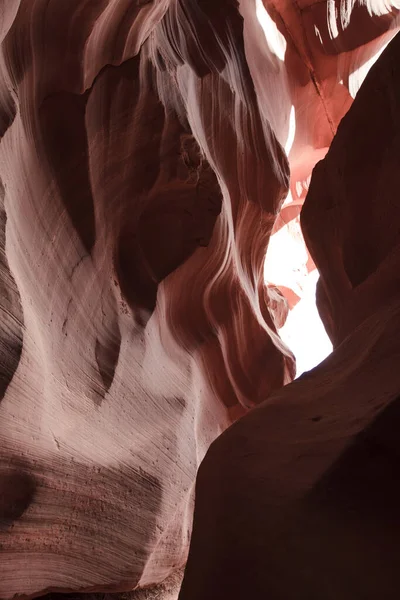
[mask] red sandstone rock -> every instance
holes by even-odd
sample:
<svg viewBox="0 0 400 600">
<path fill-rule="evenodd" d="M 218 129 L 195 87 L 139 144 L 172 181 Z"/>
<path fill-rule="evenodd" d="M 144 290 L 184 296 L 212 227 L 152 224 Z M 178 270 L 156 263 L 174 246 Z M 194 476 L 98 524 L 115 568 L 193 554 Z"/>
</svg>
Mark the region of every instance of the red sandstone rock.
<svg viewBox="0 0 400 600">
<path fill-rule="evenodd" d="M 336 349 L 322 364 L 270 397 L 219 437 L 210 448 L 198 473 L 193 537 L 180 600 L 263 598 L 286 600 L 330 598 L 344 600 L 397 599 L 400 580 L 397 548 L 400 531 L 397 509 L 400 498 L 398 429 L 400 380 L 398 361 L 400 353 L 400 289 L 398 276 L 400 265 L 400 231 L 395 181 L 398 158 L 400 87 L 400 38 L 398 34 L 369 73 L 351 109 L 341 123 L 326 158 L 316 166 L 301 218 L 308 246 L 321 273 L 320 313 L 330 332 Z"/>
<path fill-rule="evenodd" d="M 241 16 L 232 2 L 216 13 L 211 2 L 198 15 L 177 4 L 163 18 L 167 5 L 149 3 L 140 8 L 129 2 L 100 2 L 44 3 L 23 1 L 3 43 L 3 136 L 0 149 L 6 223 L 2 278 L 7 294 L 3 300 L 2 377 L 0 475 L 0 598 L 37 594 L 50 590 L 126 590 L 159 582 L 185 561 L 191 525 L 192 493 L 196 470 L 211 441 L 236 418 L 293 377 L 293 359 L 276 334 L 263 281 L 263 264 L 268 238 L 288 185 L 288 162 L 259 111 L 243 48 Z M 213 31 L 220 35 L 209 48 L 206 42 Z M 199 39 L 190 32 L 190 22 L 197 24 Z M 269 159 L 272 150 L 277 173 Z"/>
<path fill-rule="evenodd" d="M 315 374 L 281 390 L 294 376 L 294 359 L 277 334 L 288 308 L 278 291 L 264 285 L 263 264 L 269 240 L 290 184 L 294 204 L 287 203 L 279 222 L 293 218 L 304 199 L 314 163 L 324 155 L 360 81 L 354 69 L 375 55 L 397 30 L 395 13 L 376 16 L 372 6 L 355 10 L 350 25 L 332 40 L 329 36 L 326 7 L 318 3 L 298 7 L 288 2 L 255 3 L 248 0 L 160 0 L 149 2 L 126 0 L 7 0 L 1 5 L 0 174 L 0 599 L 37 595 L 50 591 L 116 591 L 156 584 L 185 563 L 189 543 L 195 473 L 211 442 L 236 419 L 271 395 L 272 418 L 264 406 L 242 421 L 215 445 L 201 472 L 198 503 L 212 506 L 211 520 L 223 513 L 225 525 L 205 522 L 204 535 L 218 534 L 222 545 L 198 547 L 198 523 L 182 597 L 223 598 L 222 592 L 260 578 L 258 547 L 242 531 L 248 514 L 262 535 L 265 523 L 257 521 L 265 470 L 277 471 L 269 450 L 278 439 L 284 465 L 280 478 L 300 494 L 304 489 L 292 477 L 288 439 L 299 444 L 309 429 L 300 429 L 306 413 L 319 420 L 322 399 L 310 400 Z M 342 379 L 349 386 L 360 374 L 352 360 L 361 342 L 372 366 L 381 351 L 383 373 L 393 369 L 393 357 L 383 351 L 396 307 L 384 314 L 368 313 L 377 336 L 348 342 L 349 366 Z M 326 378 L 333 381 L 342 364 L 335 354 L 328 362 Z M 266 510 L 265 517 L 281 538 L 280 512 Z M 326 451 L 321 473 L 342 448 L 342 440 Z M 315 249 L 315 259 L 327 281 L 338 265 L 325 265 Z M 316 477 L 306 461 L 297 473 L 309 482 Z M 339 326 L 332 307 L 325 321 L 334 334 Z M 221 484 L 232 490 L 232 502 L 220 503 Z M 285 574 L 286 555 L 277 553 L 273 563 Z M 233 531 L 239 534 L 246 560 L 236 553 Z M 394 378 L 384 394 L 372 407 L 392 398 Z M 299 388 L 306 407 L 290 409 Z M 372 419 L 356 404 L 361 420 L 353 432 Z M 354 417 L 343 411 L 337 423 L 339 428 Z M 270 444 L 259 462 L 259 438 Z M 259 22 L 260 14 L 269 23 L 265 35 Z M 337 390 L 330 382 L 328 407 Z M 235 575 L 227 584 L 224 565 Z M 249 427 L 250 439 L 235 436 Z M 250 443 L 246 460 L 237 459 Z M 254 490 L 244 484 L 254 475 Z"/>
</svg>

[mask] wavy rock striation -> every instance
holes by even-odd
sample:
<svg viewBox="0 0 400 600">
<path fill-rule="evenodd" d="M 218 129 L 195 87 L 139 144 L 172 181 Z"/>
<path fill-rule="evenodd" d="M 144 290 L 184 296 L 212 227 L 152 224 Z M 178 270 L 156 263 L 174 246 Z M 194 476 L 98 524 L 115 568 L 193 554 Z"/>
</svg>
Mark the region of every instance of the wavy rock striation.
<svg viewBox="0 0 400 600">
<path fill-rule="evenodd" d="M 220 436 L 211 446 L 198 473 L 193 538 L 180 599 L 236 599 L 248 597 L 292 600 L 330 598 L 345 600 L 384 598 L 396 600 L 399 583 L 397 543 L 400 532 L 396 513 L 400 497 L 398 428 L 400 383 L 399 368 L 400 296 L 399 292 L 400 232 L 395 198 L 399 135 L 400 39 L 398 34 L 370 71 L 346 117 L 342 120 L 326 158 L 315 167 L 301 218 L 307 244 L 321 273 L 317 304 L 334 344 L 334 353 L 313 370 L 276 393 Z"/>
<path fill-rule="evenodd" d="M 11 0 L 2 4 L 0 23 L 0 316 L 0 598 L 33 597 L 47 592 L 122 591 L 157 584 L 183 566 L 188 555 L 196 471 L 211 443 L 233 422 L 270 397 L 214 444 L 200 470 L 194 540 L 181 598 L 247 597 L 243 589 L 287 591 L 285 587 L 265 588 L 265 557 L 287 581 L 285 549 L 271 557 L 265 550 L 266 532 L 285 538 L 300 509 L 296 499 L 309 492 L 351 439 L 394 399 L 397 308 L 389 256 L 396 255 L 396 219 L 381 211 L 382 229 L 377 232 L 377 189 L 390 196 L 395 173 L 386 161 L 370 182 L 361 208 L 355 178 L 344 205 L 334 171 L 349 144 L 347 129 L 370 126 L 374 110 L 383 120 L 372 123 L 383 148 L 395 112 L 396 98 L 391 91 L 398 73 L 390 66 L 386 90 L 376 92 L 374 109 L 354 125 L 365 103 L 361 93 L 340 130 L 325 162 L 318 166 L 303 215 L 303 226 L 312 256 L 322 273 L 320 303 L 322 316 L 338 349 L 322 367 L 288 387 L 295 374 L 294 358 L 276 333 L 286 317 L 289 306 L 277 287 L 264 284 L 264 259 L 271 234 L 298 216 L 315 162 L 324 155 L 371 62 L 396 33 L 398 7 L 369 4 L 335 12 L 333 4 L 216 0 Z M 331 532 L 328 503 L 319 536 L 301 557 L 307 567 L 320 540 L 325 543 Z M 359 178 L 372 137 L 355 163 L 342 165 L 344 187 L 354 168 Z M 320 491 L 308 503 L 307 520 L 319 515 Z M 365 263 L 353 255 L 352 240 L 371 255 Z M 325 204 L 335 192 L 341 199 L 328 219 Z M 304 443 L 303 462 L 294 470 L 292 457 Z M 361 286 L 376 300 L 357 303 Z M 238 551 L 235 542 L 246 524 L 250 529 Z M 359 210 L 372 210 L 361 233 Z M 378 267 L 386 273 L 385 288 L 373 276 Z M 289 518 L 274 502 L 285 497 Z M 276 473 L 284 488 L 268 488 Z M 396 51 L 397 37 L 379 63 Z M 326 230 L 330 256 L 319 233 Z M 325 195 L 326 177 L 336 182 Z M 395 162 L 396 127 L 390 159 Z M 382 312 L 381 299 L 389 299 L 393 302 Z M 337 401 L 339 385 L 348 391 Z M 368 238 L 380 247 L 375 255 Z M 264 500 L 269 505 L 257 521 Z M 357 399 L 349 406 L 350 389 Z"/>
</svg>

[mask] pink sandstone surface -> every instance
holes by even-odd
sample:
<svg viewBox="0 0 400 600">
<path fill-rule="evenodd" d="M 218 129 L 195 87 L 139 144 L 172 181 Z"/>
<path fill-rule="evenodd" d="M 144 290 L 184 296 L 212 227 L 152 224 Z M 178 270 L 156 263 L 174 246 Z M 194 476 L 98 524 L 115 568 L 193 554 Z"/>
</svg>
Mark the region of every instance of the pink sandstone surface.
<svg viewBox="0 0 400 600">
<path fill-rule="evenodd" d="M 0 17 L 0 599 L 31 598 L 50 592 L 122 592 L 156 586 L 186 567 L 180 600 L 268 598 L 272 600 L 395 600 L 398 596 L 398 552 L 399 450 L 396 436 L 400 387 L 399 209 L 397 199 L 400 127 L 400 68 L 399 5 L 387 1 L 189 0 L 1 0 Z M 295 358 L 278 334 L 289 312 L 301 299 L 304 281 L 317 267 L 320 273 L 316 303 L 335 350 L 325 361 L 295 381 Z M 266 283 L 263 266 L 270 239 L 281 234 L 280 252 L 305 252 L 304 264 L 282 278 L 278 262 Z M 159 592 L 167 600 L 168 585 Z"/>
</svg>

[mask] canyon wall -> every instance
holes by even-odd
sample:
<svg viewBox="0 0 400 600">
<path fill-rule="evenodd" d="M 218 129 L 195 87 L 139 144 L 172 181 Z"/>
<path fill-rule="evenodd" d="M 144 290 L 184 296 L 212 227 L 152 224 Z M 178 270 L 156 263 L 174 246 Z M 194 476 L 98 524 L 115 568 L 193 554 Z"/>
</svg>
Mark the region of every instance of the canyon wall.
<svg viewBox="0 0 400 600">
<path fill-rule="evenodd" d="M 396 510 L 400 499 L 398 433 L 400 378 L 398 370 L 400 321 L 400 226 L 397 187 L 400 136 L 399 121 L 400 93 L 400 35 L 396 36 L 370 71 L 347 115 L 343 119 L 326 156 L 315 168 L 300 219 L 307 244 L 321 275 L 317 292 L 317 305 L 334 347 L 332 354 L 314 369 L 275 393 L 213 442 L 198 473 L 193 537 L 180 600 L 263 598 L 288 600 L 329 598 L 341 600 L 372 600 L 379 597 L 396 600 L 399 586 L 398 540 L 400 532 Z"/>
<path fill-rule="evenodd" d="M 396 67 L 385 66 L 399 45 L 397 37 L 381 57 L 330 145 L 371 64 L 398 31 L 397 6 L 388 6 L 220 0 L 68 0 L 4 0 L 0 14 L 0 287 L 0 599 L 38 595 L 51 591 L 121 591 L 158 584 L 184 565 L 190 545 L 196 472 L 211 443 L 233 423 L 237 423 L 213 444 L 200 470 L 193 543 L 181 598 L 246 598 L 245 589 L 287 598 L 286 588 L 264 580 L 268 525 L 258 519 L 262 509 L 278 538 L 292 535 L 290 521 L 297 527 L 298 499 L 312 489 L 352 438 L 373 420 L 365 406 L 381 411 L 394 399 L 396 338 L 396 209 L 392 195 L 396 160 Z M 328 361 L 293 384 L 296 361 L 277 333 L 293 303 L 293 290 L 277 281 L 264 282 L 264 260 L 271 235 L 297 222 L 308 189 L 302 224 L 310 255 L 306 270 L 321 271 L 318 302 L 322 318 L 336 348 Z M 292 554 L 274 553 L 272 569 L 284 576 Z M 304 442 L 304 461 L 294 469 L 292 453 Z M 285 496 L 292 521 L 274 503 Z M 239 550 L 234 544 L 245 526 L 251 527 Z M 330 539 L 330 530 L 321 529 L 322 542 Z M 314 597 L 306 577 L 305 598 Z M 316 169 L 310 186 L 311 170 L 332 148 Z M 376 87 L 372 75 L 388 82 Z M 314 450 L 315 434 L 324 449 Z M 283 485 L 268 487 L 269 477 Z M 365 167 L 371 175 L 361 183 Z"/>
</svg>

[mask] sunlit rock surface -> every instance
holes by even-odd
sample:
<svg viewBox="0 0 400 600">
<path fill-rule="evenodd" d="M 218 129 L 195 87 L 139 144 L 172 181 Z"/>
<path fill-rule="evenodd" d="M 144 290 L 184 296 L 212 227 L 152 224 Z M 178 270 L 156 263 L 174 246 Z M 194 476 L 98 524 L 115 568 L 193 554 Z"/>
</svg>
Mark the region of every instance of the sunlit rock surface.
<svg viewBox="0 0 400 600">
<path fill-rule="evenodd" d="M 400 526 L 397 514 L 400 498 L 398 437 L 400 378 L 398 363 L 400 352 L 400 230 L 397 197 L 397 176 L 399 163 L 400 39 L 397 35 L 371 70 L 341 125 L 324 160 L 315 167 L 301 217 L 305 239 L 321 275 L 317 290 L 317 305 L 334 345 L 334 352 L 316 368 L 277 392 L 215 440 L 200 468 L 197 483 L 193 537 L 180 600 L 238 600 L 243 598 L 373 600 L 378 597 L 396 600 L 400 583 L 398 545 Z"/>
<path fill-rule="evenodd" d="M 287 599 L 290 553 L 266 551 L 265 522 L 259 520 L 260 502 L 266 502 L 265 518 L 283 540 L 291 523 L 268 507 L 286 495 L 279 487 L 265 497 L 264 482 L 279 476 L 292 510 L 294 496 L 312 488 L 350 439 L 372 420 L 363 402 L 380 411 L 394 398 L 395 376 L 384 379 L 394 370 L 395 338 L 396 303 L 379 313 L 382 301 L 396 295 L 395 265 L 386 259 L 396 246 L 396 206 L 392 192 L 396 174 L 396 97 L 390 90 L 398 71 L 388 68 L 383 96 L 377 87 L 372 105 L 358 96 L 363 123 L 342 126 L 325 162 L 316 170 L 302 222 L 311 257 L 299 235 L 299 217 L 315 163 L 324 157 L 369 68 L 398 31 L 397 7 L 388 3 L 303 3 L 220 0 L 68 0 L 4 0 L 0 9 L 0 287 L 0 599 L 39 595 L 49 592 L 116 592 L 157 585 L 184 565 L 189 547 L 196 471 L 212 441 L 232 423 L 263 402 L 214 446 L 201 472 L 194 542 L 182 595 L 184 599 L 249 597 L 245 587 Z M 317 264 L 321 273 L 319 308 L 335 346 L 346 340 L 319 369 L 283 389 L 295 377 L 295 357 L 278 335 L 290 310 L 297 310 Z M 268 244 L 282 233 L 305 260 L 285 271 L 265 260 Z M 351 151 L 359 160 L 348 164 L 349 129 L 366 132 L 371 123 L 375 133 Z M 290 454 L 302 443 L 312 444 L 294 477 Z M 264 579 L 266 557 L 279 576 L 269 589 Z M 386 160 L 376 160 L 375 142 L 392 146 Z M 303 576 L 304 598 L 316 598 L 309 577 Z M 316 541 L 303 553 L 304 566 L 313 564 Z M 314 431 L 330 449 L 314 450 Z M 339 204 L 332 218 L 325 214 L 333 196 Z M 330 552 L 338 561 L 339 526 Z M 372 558 L 360 566 L 382 575 Z M 363 167 L 371 174 L 358 195 Z M 351 250 L 352 242 L 367 255 L 366 262 Z M 373 272 L 381 263 L 385 275 L 375 282 Z M 357 174 L 345 196 L 347 178 L 354 168 Z M 319 498 L 308 516 L 319 519 Z M 359 391 L 366 371 L 368 396 Z M 334 172 L 339 164 L 345 175 L 338 182 Z M 388 199 L 381 217 L 377 199 Z M 337 392 L 338 376 L 349 395 Z M 368 216 L 365 230 L 360 225 L 360 214 Z M 323 543 L 332 531 L 322 529 Z M 251 537 L 253 527 L 264 537 Z"/>
</svg>

